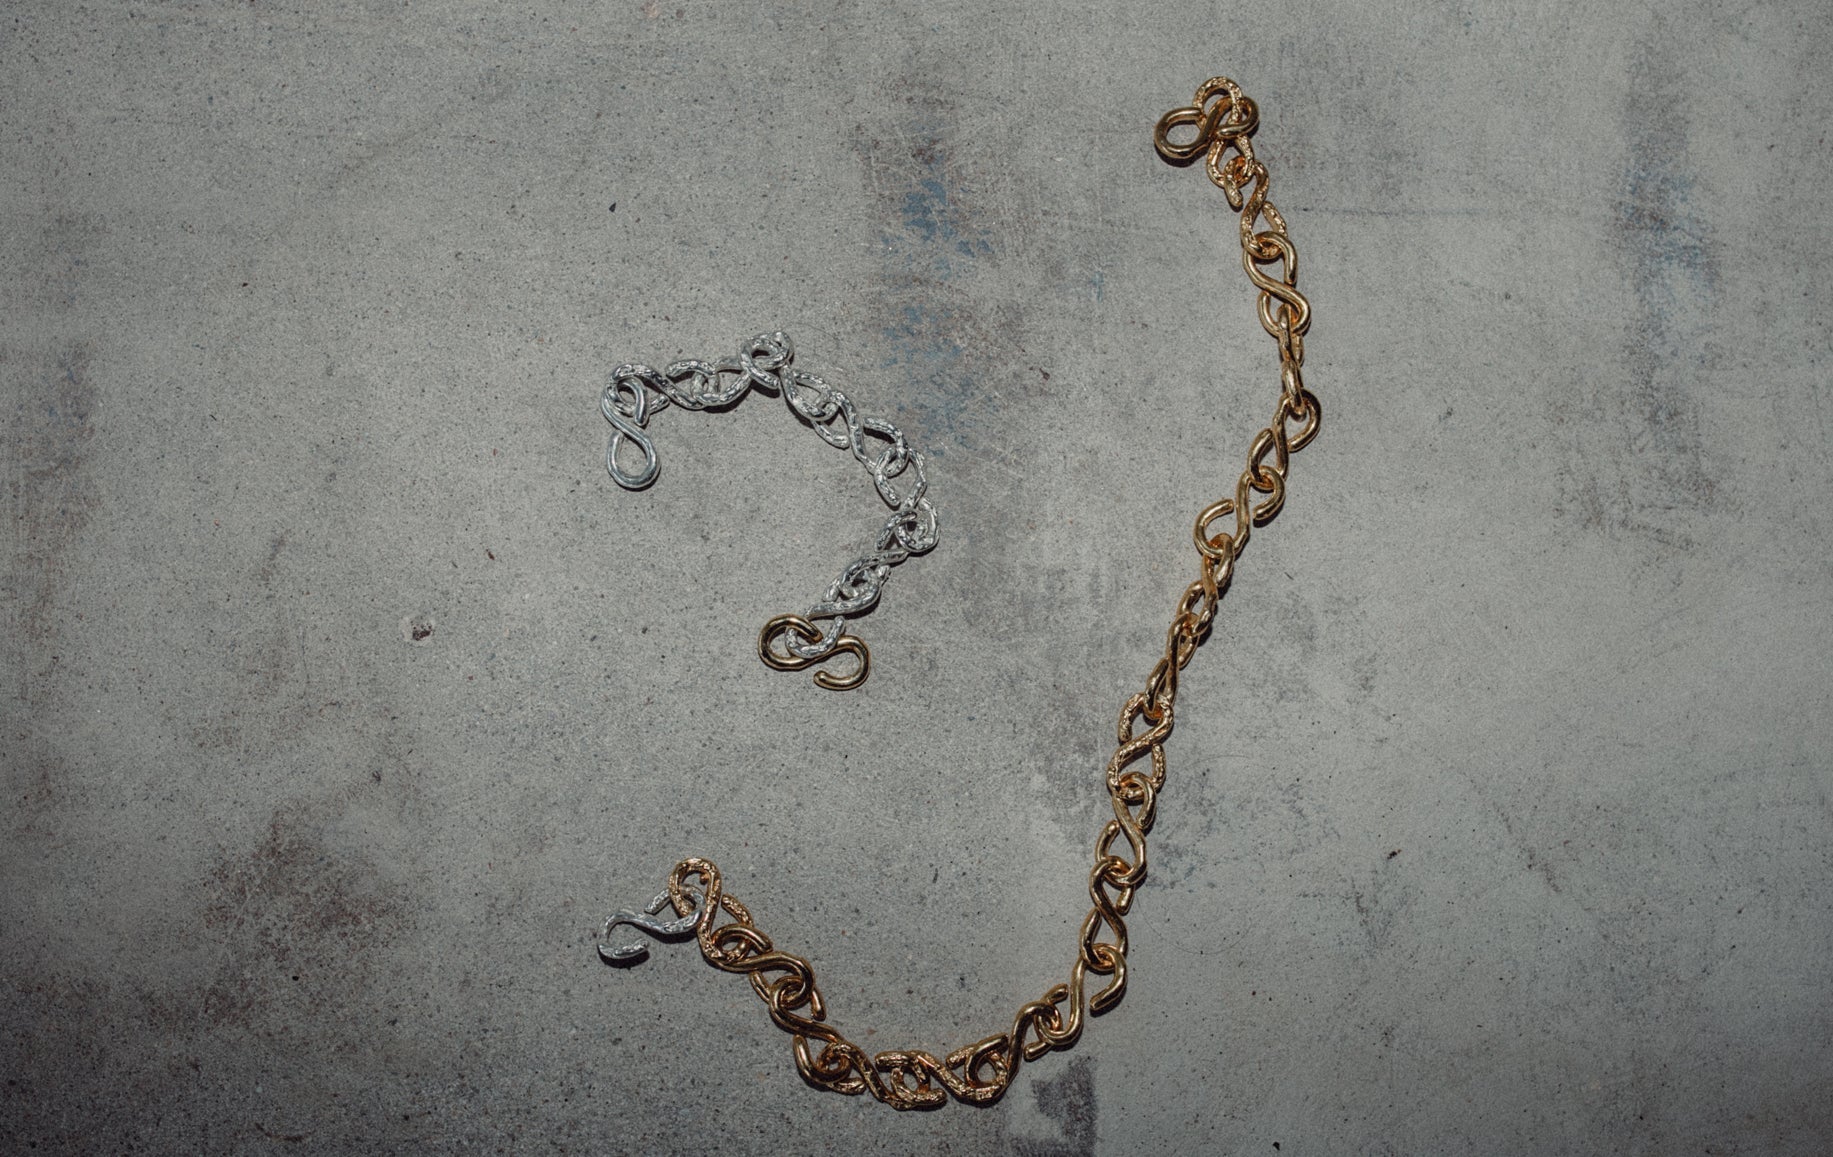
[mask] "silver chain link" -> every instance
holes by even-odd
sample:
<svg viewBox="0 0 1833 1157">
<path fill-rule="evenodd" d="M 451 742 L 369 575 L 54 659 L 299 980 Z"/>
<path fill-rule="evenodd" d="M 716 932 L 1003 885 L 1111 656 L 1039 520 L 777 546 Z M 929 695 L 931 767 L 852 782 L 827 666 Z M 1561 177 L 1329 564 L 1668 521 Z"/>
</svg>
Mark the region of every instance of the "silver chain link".
<svg viewBox="0 0 1833 1157">
<path fill-rule="evenodd" d="M 611 478 L 627 490 L 641 490 L 655 482 L 660 462 L 646 429 L 649 418 L 671 404 L 686 410 L 724 409 L 735 405 L 750 388 L 783 397 L 791 411 L 832 447 L 848 450 L 871 476 L 879 496 L 893 511 L 880 530 L 873 550 L 851 561 L 806 614 L 808 621 L 826 621 L 812 641 L 787 632 L 780 637 L 787 650 L 803 661 L 819 661 L 835 651 L 847 617 L 860 615 L 876 604 L 892 567 L 937 545 L 937 516 L 928 498 L 924 456 L 909 446 L 899 428 L 882 419 L 862 418 L 847 395 L 811 373 L 791 367 L 795 346 L 781 331 L 751 337 L 737 355 L 712 362 L 684 358 L 659 371 L 638 363 L 616 366 L 601 398 L 601 410 L 613 428 L 604 459 Z M 627 443 L 635 445 L 644 460 L 640 470 L 624 471 L 617 459 Z M 908 471 L 915 479 L 904 491 L 893 482 Z"/>
</svg>

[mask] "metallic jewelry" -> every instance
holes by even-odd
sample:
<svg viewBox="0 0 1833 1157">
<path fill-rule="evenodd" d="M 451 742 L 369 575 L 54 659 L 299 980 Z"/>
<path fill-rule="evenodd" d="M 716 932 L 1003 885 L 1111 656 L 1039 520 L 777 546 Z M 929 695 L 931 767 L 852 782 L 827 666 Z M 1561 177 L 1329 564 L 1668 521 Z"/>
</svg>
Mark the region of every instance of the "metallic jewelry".
<svg viewBox="0 0 1833 1157">
<path fill-rule="evenodd" d="M 656 451 L 646 432 L 649 416 L 671 404 L 690 410 L 722 409 L 735 405 L 749 389 L 781 394 L 791 411 L 831 446 L 849 451 L 871 476 L 880 497 L 893 511 L 878 533 L 874 550 L 850 562 L 805 615 L 783 614 L 768 620 L 756 645 L 762 662 L 777 670 L 801 670 L 844 652 L 856 658 L 856 670 L 842 678 L 821 670 L 813 680 L 826 689 L 847 690 L 863 684 L 870 671 L 870 651 L 861 639 L 844 633 L 845 618 L 862 614 L 875 605 L 893 566 L 933 548 L 938 540 L 937 518 L 928 498 L 924 456 L 909 447 L 900 429 L 885 420 L 861 417 L 849 397 L 814 375 L 791 367 L 795 346 L 781 331 L 754 336 L 736 355 L 711 362 L 687 358 L 659 371 L 635 363 L 616 367 L 601 397 L 601 410 L 613 428 L 605 454 L 606 471 L 624 489 L 639 490 L 650 486 L 660 473 Z M 626 444 L 635 444 L 644 462 L 638 470 L 626 471 L 618 461 Z M 908 469 L 913 477 L 905 491 L 896 482 Z"/>
<path fill-rule="evenodd" d="M 664 938 L 695 936 L 706 961 L 723 970 L 746 975 L 777 1026 L 792 1034 L 796 1069 L 815 1087 L 848 1094 L 866 1093 L 898 1109 L 939 1106 L 952 1097 L 974 1104 L 990 1104 L 1006 1092 L 1020 1063 L 1074 1043 L 1087 1014 L 1104 1013 L 1122 999 L 1127 977 L 1128 938 L 1124 920 L 1147 873 L 1146 841 L 1167 769 L 1163 744 L 1170 734 L 1179 674 L 1208 634 L 1219 602 L 1253 527 L 1269 523 L 1282 507 L 1291 453 L 1307 445 L 1318 432 L 1322 409 L 1300 377 L 1311 307 L 1296 287 L 1296 252 L 1283 220 L 1267 198 L 1268 174 L 1248 140 L 1258 124 L 1257 108 L 1230 79 L 1214 77 L 1198 89 L 1192 105 L 1172 110 L 1159 121 L 1153 139 L 1163 158 L 1182 165 L 1204 155 L 1208 174 L 1239 215 L 1243 267 L 1258 293 L 1257 317 L 1278 345 L 1282 387 L 1274 416 L 1252 441 L 1233 493 L 1203 509 L 1192 528 L 1200 573 L 1178 599 L 1161 658 L 1119 714 L 1116 749 L 1105 770 L 1113 813 L 1097 837 L 1088 887 L 1093 906 L 1084 919 L 1068 978 L 1019 1008 L 1009 1028 L 940 1057 L 918 1049 L 868 1053 L 829 1024 L 810 961 L 774 947 L 743 905 L 724 892 L 718 868 L 703 858 L 684 859 L 670 873 L 666 891 L 642 914 L 621 911 L 606 921 L 604 936 L 625 924 Z M 646 951 L 640 942 L 625 946 L 599 945 L 606 962 L 631 963 Z M 1176 145 L 1169 133 L 1184 126 L 1196 129 L 1195 140 Z M 1087 992 L 1089 975 L 1106 978 L 1097 991 Z M 673 919 L 658 917 L 669 906 Z"/>
</svg>

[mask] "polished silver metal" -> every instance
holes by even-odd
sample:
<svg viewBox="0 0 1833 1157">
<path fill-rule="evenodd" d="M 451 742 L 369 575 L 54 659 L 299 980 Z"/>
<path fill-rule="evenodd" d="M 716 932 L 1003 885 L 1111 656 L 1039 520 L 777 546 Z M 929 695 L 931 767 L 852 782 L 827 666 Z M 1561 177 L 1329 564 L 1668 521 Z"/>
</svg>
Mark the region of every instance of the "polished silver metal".
<svg viewBox="0 0 1833 1157">
<path fill-rule="evenodd" d="M 690 410 L 722 409 L 736 404 L 750 388 L 781 395 L 791 411 L 832 447 L 848 450 L 871 476 L 877 492 L 892 512 L 877 534 L 873 550 L 850 562 L 807 613 L 807 620 L 821 622 L 818 639 L 807 643 L 791 632 L 780 637 L 786 649 L 803 660 L 820 660 L 834 651 L 846 620 L 874 607 L 893 566 L 933 548 L 938 540 L 937 517 L 928 497 L 924 456 L 909 446 L 899 428 L 883 419 L 863 418 L 847 395 L 811 373 L 791 367 L 795 346 L 785 333 L 778 331 L 753 336 L 736 355 L 711 362 L 695 359 L 678 360 L 659 371 L 637 363 L 615 367 L 601 397 L 601 410 L 613 428 L 605 455 L 607 472 L 622 487 L 636 491 L 650 486 L 659 475 L 659 460 L 646 430 L 650 416 L 671 405 Z M 643 457 L 642 467 L 630 472 L 618 463 L 626 444 L 633 444 Z M 913 477 L 904 490 L 894 482 L 908 471 Z"/>
<path fill-rule="evenodd" d="M 622 911 L 615 913 L 606 920 L 601 933 L 601 940 L 608 940 L 613 930 L 621 925 L 634 927 L 658 939 L 677 940 L 693 934 L 698 917 L 696 912 L 670 920 L 655 919 L 669 901 L 669 895 L 665 892 L 656 897 L 642 912 Z M 622 964 L 635 964 L 647 958 L 648 945 L 638 940 L 630 944 L 614 947 L 602 942 L 597 946 L 601 957 L 608 962 Z"/>
</svg>

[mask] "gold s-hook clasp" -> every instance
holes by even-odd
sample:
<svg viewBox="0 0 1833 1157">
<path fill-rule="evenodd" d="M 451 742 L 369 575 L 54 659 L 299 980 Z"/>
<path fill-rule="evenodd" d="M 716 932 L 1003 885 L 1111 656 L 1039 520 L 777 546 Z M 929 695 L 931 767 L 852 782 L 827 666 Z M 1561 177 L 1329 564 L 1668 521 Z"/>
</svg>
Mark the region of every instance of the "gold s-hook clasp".
<svg viewBox="0 0 1833 1157">
<path fill-rule="evenodd" d="M 857 688 L 867 679 L 870 669 L 869 649 L 863 640 L 842 632 L 836 636 L 832 646 L 811 655 L 800 653 L 821 643 L 824 637 L 823 632 L 807 619 L 797 614 L 783 614 L 770 619 L 761 630 L 758 640 L 758 656 L 767 666 L 779 671 L 798 671 L 825 661 L 842 652 L 854 655 L 858 661 L 857 669 L 848 676 L 838 677 L 827 671 L 817 671 L 812 680 L 823 689 L 842 691 Z M 786 636 L 792 632 L 801 641 L 800 649 Z M 784 645 L 778 650 L 775 645 L 780 639 Z"/>
<path fill-rule="evenodd" d="M 1208 153 L 1211 169 L 1220 164 L 1222 152 L 1232 140 L 1245 155 L 1252 156 L 1246 141 L 1258 125 L 1258 111 L 1254 102 L 1242 94 L 1240 88 L 1226 77 L 1213 77 L 1198 87 L 1192 105 L 1173 109 L 1160 118 L 1154 130 L 1154 147 L 1165 160 L 1180 165 L 1189 164 Z M 1180 144 L 1169 139 L 1171 131 L 1186 126 L 1194 126 L 1197 134 L 1193 140 Z"/>
</svg>

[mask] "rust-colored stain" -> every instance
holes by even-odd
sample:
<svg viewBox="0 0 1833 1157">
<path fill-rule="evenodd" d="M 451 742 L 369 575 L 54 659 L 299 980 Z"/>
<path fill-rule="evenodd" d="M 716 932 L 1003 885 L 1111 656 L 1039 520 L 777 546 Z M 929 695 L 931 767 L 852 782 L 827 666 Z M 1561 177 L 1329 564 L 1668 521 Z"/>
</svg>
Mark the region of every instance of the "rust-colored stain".
<svg viewBox="0 0 1833 1157">
<path fill-rule="evenodd" d="M 339 1005 L 370 984 L 376 971 L 376 954 L 399 932 L 405 906 L 379 876 L 374 862 L 362 853 L 328 846 L 324 821 L 302 806 L 276 810 L 260 843 L 247 852 L 226 854 L 212 869 L 208 882 L 210 897 L 203 911 L 203 925 L 221 936 L 229 954 L 204 996 L 201 1013 L 211 1023 L 252 1024 L 276 1004 L 322 1009 Z"/>
</svg>

